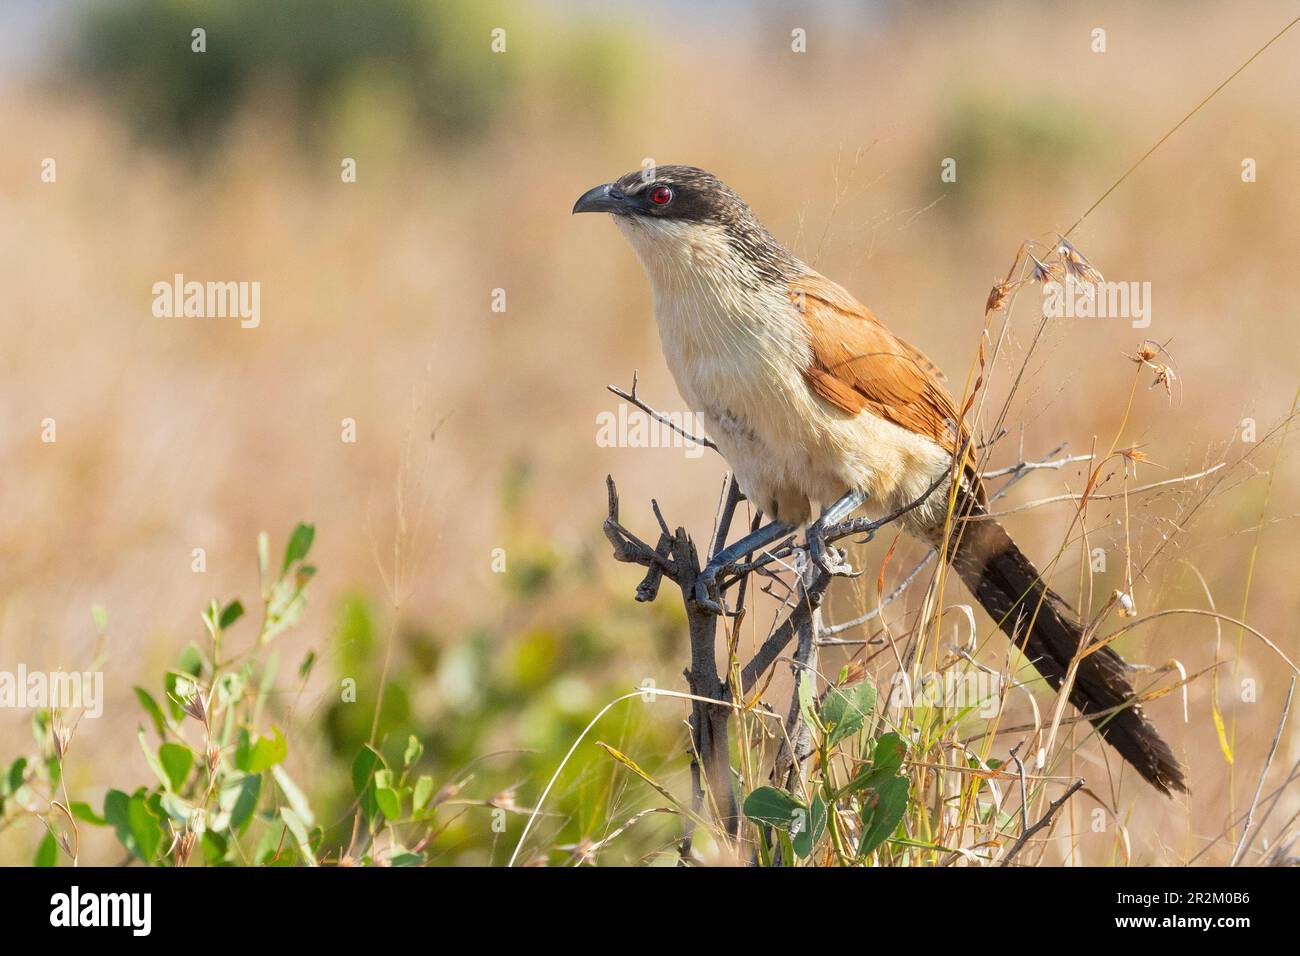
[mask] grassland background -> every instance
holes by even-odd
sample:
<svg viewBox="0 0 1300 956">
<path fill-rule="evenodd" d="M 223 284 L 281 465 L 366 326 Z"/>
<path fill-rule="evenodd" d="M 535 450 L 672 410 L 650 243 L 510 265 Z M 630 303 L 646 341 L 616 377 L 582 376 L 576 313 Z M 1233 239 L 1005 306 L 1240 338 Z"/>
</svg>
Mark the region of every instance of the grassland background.
<svg viewBox="0 0 1300 956">
<path fill-rule="evenodd" d="M 760 4 L 450 4 L 470 81 L 494 92 L 464 120 L 425 119 L 383 58 L 359 68 L 339 95 L 305 110 L 273 77 L 262 79 L 193 142 L 123 112 L 123 98 L 89 78 L 69 51 L 87 7 L 74 4 L 48 26 L 54 41 L 14 58 L 0 81 L 0 288 L 5 342 L 0 350 L 0 667 L 80 669 L 94 652 L 93 604 L 110 613 L 105 716 L 80 724 L 66 773 L 75 800 L 145 781 L 132 685 L 149 685 L 201 631 L 198 613 L 210 598 L 256 594 L 255 534 L 283 539 L 298 519 L 316 523 L 318 576 L 304 623 L 283 639 L 275 719 L 291 737 L 290 768 L 315 799 L 346 814 L 344 742 L 368 729 L 383 641 L 395 634 L 394 687 L 383 729 L 399 744 L 410 729 L 427 738 L 429 765 L 443 777 L 490 753 L 467 792 L 529 805 L 579 729 L 608 700 L 646 678 L 680 688 L 685 640 L 674 608 L 633 604 L 634 572 L 612 563 L 600 534 L 606 472 L 618 476 L 628 515 L 649 529 L 648 498 L 705 538 L 725 465 L 676 450 L 597 448 L 595 416 L 616 405 L 604 386 L 640 374 L 641 393 L 665 408 L 683 408 L 661 358 L 640 267 L 605 221 L 568 216 L 576 195 L 651 158 L 711 168 L 746 196 L 770 229 L 961 380 L 975 352 L 986 294 L 1023 241 L 1067 227 L 1137 156 L 1295 12 L 1293 3 L 1182 4 Z M 1298 383 L 1296 227 L 1300 217 L 1300 36 L 1263 56 L 1116 191 L 1073 237 L 1108 277 L 1153 283 L 1153 325 L 1071 319 L 1052 325 L 1014 409 L 1030 452 L 1107 442 L 1118 425 L 1139 339 L 1167 340 L 1178 377 L 1173 394 L 1140 390 L 1125 436 L 1151 458 L 1138 477 L 1159 481 L 1238 450 L 1241 419 L 1256 417 L 1261 434 L 1288 412 Z M 1274 657 L 1248 640 L 1239 673 L 1259 681 L 1259 704 L 1223 703 L 1239 727 L 1235 777 L 1218 751 L 1204 681 L 1191 686 L 1187 723 L 1176 694 L 1149 708 L 1189 770 L 1192 796 L 1169 803 L 1130 779 L 1121 794 L 1137 863 L 1180 863 L 1226 826 L 1227 807 L 1249 801 L 1288 678 Z M 1262 476 L 1218 497 L 1138 588 L 1139 607 L 1205 605 L 1195 566 L 1223 611 L 1239 611 L 1266 483 Z M 1250 594 L 1248 620 L 1297 658 L 1297 470 L 1293 444 L 1279 459 Z M 544 840 L 596 839 L 651 797 L 585 750 L 565 780 Z M 153 318 L 150 286 L 179 272 L 190 278 L 261 281 L 263 321 L 255 331 L 224 321 Z M 664 703 L 620 708 L 600 734 L 684 788 L 684 711 Z M 1175 656 L 1193 672 L 1213 662 L 1214 624 L 1171 617 L 1122 644 L 1126 654 L 1158 665 Z M 522 823 L 492 834 L 485 807 L 467 806 L 439 842 L 436 863 L 502 862 Z M 407 487 L 409 585 L 395 609 L 379 566 L 390 567 L 399 480 Z M 1028 553 L 1055 548 L 1071 516 L 1064 507 L 1008 521 Z M 673 830 L 654 822 L 608 851 L 607 862 L 653 859 Z M 1150 552 L 1174 503 L 1160 495 L 1134 510 L 1135 552 Z M 0 863 L 27 862 L 40 833 L 35 823 L 0 832 Z M 1083 862 L 1111 861 L 1114 837 L 1089 833 L 1083 809 L 1072 823 Z M 1025 480 L 1014 501 L 1081 488 L 1079 470 Z M 28 747 L 28 713 L 1 711 L 0 759 Z M 362 675 L 355 715 L 337 704 L 339 678 Z M 1300 759 L 1300 736 L 1284 736 L 1275 775 Z M 1035 316 L 1023 305 L 1011 357 L 1024 352 Z M 291 675 L 310 648 L 321 660 L 304 688 Z M 1098 526 L 1099 545 L 1122 550 L 1122 528 Z M 507 28 L 507 53 L 489 53 L 489 27 Z M 341 157 L 357 158 L 358 183 L 340 183 Z M 790 52 L 791 28 L 808 30 L 808 53 Z M 958 182 L 940 183 L 940 160 L 957 158 Z M 57 158 L 58 184 L 39 180 L 42 158 Z M 1057 571 L 1066 585 L 1079 579 L 1076 552 Z M 340 419 L 357 420 L 358 442 L 340 442 Z M 1242 184 L 1242 158 L 1257 159 L 1259 182 Z M 1107 53 L 1090 52 L 1093 27 L 1107 29 Z M 57 419 L 58 443 L 39 441 L 44 418 Z M 506 549 L 508 573 L 492 573 L 492 548 Z M 206 549 L 207 573 L 190 571 L 194 547 Z M 494 288 L 507 290 L 507 312 L 490 311 Z M 874 572 L 887 541 L 861 556 Z M 1120 585 L 1119 559 L 1097 591 Z"/>
</svg>

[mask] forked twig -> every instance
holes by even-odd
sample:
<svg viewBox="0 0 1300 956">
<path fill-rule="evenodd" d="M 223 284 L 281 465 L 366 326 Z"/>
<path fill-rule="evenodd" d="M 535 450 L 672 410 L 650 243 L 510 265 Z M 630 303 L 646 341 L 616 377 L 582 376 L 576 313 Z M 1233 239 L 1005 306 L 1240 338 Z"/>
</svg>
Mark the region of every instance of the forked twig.
<svg viewBox="0 0 1300 956">
<path fill-rule="evenodd" d="M 1051 801 L 1043 816 L 1031 826 L 1025 829 L 999 864 L 1006 867 L 1035 834 L 1050 824 L 1054 816 L 1070 797 L 1084 785 L 1084 780 L 1080 777 L 1058 798 Z"/>
</svg>

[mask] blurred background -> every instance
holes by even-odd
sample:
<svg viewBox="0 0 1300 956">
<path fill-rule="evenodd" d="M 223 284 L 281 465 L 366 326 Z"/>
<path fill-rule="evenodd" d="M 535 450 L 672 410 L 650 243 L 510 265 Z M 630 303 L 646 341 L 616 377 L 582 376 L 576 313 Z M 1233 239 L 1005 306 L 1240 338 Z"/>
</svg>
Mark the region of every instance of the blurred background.
<svg viewBox="0 0 1300 956">
<path fill-rule="evenodd" d="M 211 598 L 257 598 L 256 533 L 283 541 L 298 520 L 316 524 L 315 578 L 303 623 L 277 642 L 282 675 L 271 704 L 292 745 L 289 767 L 332 822 L 348 813 L 347 762 L 368 734 L 386 643 L 394 647 L 380 733 L 390 751 L 419 734 L 427 772 L 464 783 L 465 800 L 431 847 L 432 863 L 504 863 L 523 823 L 512 811 L 503 834 L 490 827 L 491 807 L 530 807 L 576 735 L 608 701 L 645 681 L 684 690 L 685 632 L 674 594 L 646 607 L 632 601 L 637 571 L 612 562 L 601 533 L 607 472 L 619 479 L 626 523 L 654 540 L 649 498 L 706 541 L 726 466 L 678 448 L 601 448 L 596 423 L 637 369 L 641 396 L 664 410 L 685 411 L 662 361 L 641 268 L 607 221 L 568 214 L 579 193 L 651 160 L 705 166 L 729 182 L 794 252 L 843 284 L 962 384 L 976 354 L 986 297 L 1027 238 L 1051 242 L 1157 139 L 1296 12 L 1278 2 L 1102 4 L 508 2 L 504 0 L 131 0 L 56 4 L 9 0 L 0 12 L 0 269 L 4 342 L 0 352 L 0 669 L 85 669 L 96 652 L 92 606 L 108 611 L 105 716 L 81 722 L 65 776 L 74 798 L 98 806 L 106 786 L 130 789 L 149 775 L 132 731 L 141 718 L 131 687 L 148 685 L 203 633 L 199 613 Z M 1289 413 L 1298 387 L 1296 224 L 1300 219 L 1300 34 L 1269 50 L 1101 204 L 1070 238 L 1109 279 L 1152 282 L 1152 325 L 1070 318 L 1049 325 L 1016 396 L 997 466 L 1027 455 L 1108 447 L 1122 421 L 1141 339 L 1165 343 L 1177 376 L 1170 395 L 1142 379 L 1120 442 L 1141 447 L 1138 481 L 1160 481 L 1244 454 L 1244 418 L 1263 436 Z M 1255 546 L 1247 619 L 1295 659 L 1298 655 L 1295 444 L 1266 448 L 1200 509 L 1134 586 L 1139 612 L 1184 605 L 1240 612 Z M 1220 754 L 1204 681 L 1149 708 L 1188 768 L 1193 796 L 1170 803 L 1129 780 L 1121 801 L 1135 863 L 1184 863 L 1249 800 L 1285 695 L 1287 669 L 1250 637 L 1221 676 L 1220 707 L 1237 728 L 1234 766 Z M 657 797 L 586 745 L 561 779 L 540 840 L 561 848 L 598 840 Z M 1121 507 L 1094 505 L 1092 546 L 1110 551 L 1090 608 L 1124 583 L 1125 548 L 1141 566 L 1193 499 L 1193 487 L 1174 486 Z M 685 708 L 620 704 L 594 733 L 685 793 Z M 259 281 L 262 321 L 154 317 L 152 285 L 180 273 L 189 280 Z M 1170 616 L 1124 637 L 1126 657 L 1198 671 L 1215 661 L 1214 621 Z M 674 821 L 651 819 L 601 850 L 600 863 L 655 862 L 676 838 Z M 1073 514 L 1060 505 L 1007 519 L 1029 554 L 1054 554 Z M 1036 292 L 1019 305 L 991 393 L 1003 397 L 1037 327 Z M 1013 503 L 1083 488 L 1082 470 L 1036 474 L 1016 487 Z M 0 831 L 0 863 L 27 863 L 42 832 L 34 822 Z M 30 713 L 0 709 L 0 761 L 30 747 Z M 1078 861 L 1111 862 L 1112 839 L 1080 831 Z M 1055 571 L 1065 594 L 1077 597 L 1081 552 L 1070 550 Z M 1284 735 L 1274 777 L 1300 759 L 1300 735 Z M 859 597 L 846 585 L 830 617 L 847 618 Z M 858 557 L 874 573 L 889 542 L 882 538 Z M 771 613 L 753 614 L 744 641 L 760 641 Z M 357 702 L 340 702 L 339 680 L 357 680 Z M 1225 629 L 1220 659 L 1234 658 L 1235 629 Z M 316 664 L 300 685 L 292 675 L 309 652 Z M 191 52 L 193 28 L 206 29 L 206 53 Z M 905 542 L 890 574 L 921 552 Z M 956 159 L 956 182 L 940 180 L 944 158 Z M 1243 159 L 1256 160 L 1257 182 L 1242 182 Z M 44 419 L 57 422 L 57 442 L 41 441 Z"/>
</svg>

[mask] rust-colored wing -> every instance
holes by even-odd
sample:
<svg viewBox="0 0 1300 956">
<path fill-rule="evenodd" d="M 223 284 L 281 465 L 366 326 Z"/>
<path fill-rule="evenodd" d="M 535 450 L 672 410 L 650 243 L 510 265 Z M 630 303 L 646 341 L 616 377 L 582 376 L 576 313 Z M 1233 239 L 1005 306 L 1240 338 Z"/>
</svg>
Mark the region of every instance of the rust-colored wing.
<svg viewBox="0 0 1300 956">
<path fill-rule="evenodd" d="M 867 411 L 932 440 L 952 453 L 970 436 L 946 387 L 943 375 L 923 353 L 894 335 L 866 308 L 840 286 L 812 271 L 791 283 L 791 300 L 804 316 L 811 336 L 812 362 L 804 374 L 809 387 L 824 400 L 851 415 Z M 966 471 L 982 500 L 983 492 L 972 466 Z"/>
</svg>

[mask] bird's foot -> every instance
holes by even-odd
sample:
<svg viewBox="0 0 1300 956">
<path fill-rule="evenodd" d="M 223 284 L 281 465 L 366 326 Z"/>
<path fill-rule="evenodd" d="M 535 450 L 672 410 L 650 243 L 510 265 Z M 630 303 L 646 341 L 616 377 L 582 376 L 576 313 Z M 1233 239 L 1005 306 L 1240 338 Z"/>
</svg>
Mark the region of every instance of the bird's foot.
<svg viewBox="0 0 1300 956">
<path fill-rule="evenodd" d="M 696 604 L 708 613 L 719 616 L 726 616 L 730 614 L 725 605 L 718 577 L 722 572 L 728 569 L 729 565 L 709 563 L 702 571 L 695 584 L 694 591 L 694 599 Z"/>
<path fill-rule="evenodd" d="M 809 527 L 807 538 L 809 559 L 824 571 L 832 576 L 845 576 L 852 577 L 860 574 L 847 561 L 847 553 L 825 542 L 825 528 L 818 522 Z"/>
<path fill-rule="evenodd" d="M 753 531 L 738 541 L 714 554 L 698 576 L 693 592 L 694 602 L 706 612 L 721 616 L 735 616 L 736 612 L 728 611 L 723 599 L 720 578 L 724 573 L 737 570 L 738 563 L 743 562 L 750 553 L 763 550 L 794 531 L 794 526 L 775 521 Z"/>
<path fill-rule="evenodd" d="M 806 540 L 810 560 L 831 576 L 856 576 L 862 572 L 857 572 L 847 563 L 846 554 L 830 545 L 826 540 L 827 532 L 833 529 L 838 533 L 841 529 L 836 525 L 867 501 L 867 493 L 859 491 L 850 491 L 824 510 L 821 516 L 808 527 Z"/>
</svg>

